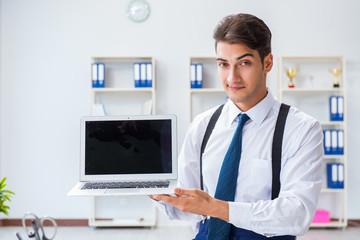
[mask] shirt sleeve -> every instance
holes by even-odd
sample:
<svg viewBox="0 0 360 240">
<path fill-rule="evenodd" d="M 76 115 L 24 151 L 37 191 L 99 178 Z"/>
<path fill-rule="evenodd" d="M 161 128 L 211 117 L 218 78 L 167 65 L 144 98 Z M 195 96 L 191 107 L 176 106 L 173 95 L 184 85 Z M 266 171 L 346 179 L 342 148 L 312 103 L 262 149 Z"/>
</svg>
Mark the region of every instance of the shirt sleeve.
<svg viewBox="0 0 360 240">
<path fill-rule="evenodd" d="M 261 200 L 252 203 L 232 202 L 229 203 L 229 222 L 238 227 L 250 230 L 269 237 L 271 236 L 292 235 L 303 235 L 308 229 L 314 216 L 322 184 L 323 134 L 319 123 L 314 121 L 308 127 L 302 126 L 300 130 L 290 132 L 295 136 L 288 138 L 290 142 L 283 144 L 288 144 L 295 145 L 286 158 L 282 165 L 280 176 L 281 188 L 278 198 L 271 200 Z"/>
</svg>

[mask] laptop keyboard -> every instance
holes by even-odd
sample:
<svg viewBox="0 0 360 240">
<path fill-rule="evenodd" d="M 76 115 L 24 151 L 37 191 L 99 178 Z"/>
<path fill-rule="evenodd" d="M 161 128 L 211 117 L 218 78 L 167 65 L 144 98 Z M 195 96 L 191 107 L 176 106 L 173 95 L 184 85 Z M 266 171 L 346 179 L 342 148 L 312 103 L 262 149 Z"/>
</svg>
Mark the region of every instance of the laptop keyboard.
<svg viewBox="0 0 360 240">
<path fill-rule="evenodd" d="M 86 183 L 84 184 L 81 189 L 120 189 L 139 188 L 166 188 L 170 185 L 170 181 L 155 181 L 153 182 L 106 182 Z"/>
</svg>

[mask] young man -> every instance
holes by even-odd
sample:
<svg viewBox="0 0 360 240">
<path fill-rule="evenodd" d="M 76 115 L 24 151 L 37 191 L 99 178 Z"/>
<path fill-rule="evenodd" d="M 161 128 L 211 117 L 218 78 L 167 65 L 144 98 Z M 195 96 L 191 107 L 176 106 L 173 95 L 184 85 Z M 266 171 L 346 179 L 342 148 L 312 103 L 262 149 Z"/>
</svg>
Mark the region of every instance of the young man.
<svg viewBox="0 0 360 240">
<path fill-rule="evenodd" d="M 272 163 L 273 153 L 273 137 L 281 105 L 266 88 L 266 78 L 273 65 L 273 56 L 271 52 L 271 32 L 264 22 L 256 17 L 248 14 L 226 16 L 219 24 L 214 32 L 219 77 L 230 100 L 224 106 L 208 141 L 202 157 L 202 170 L 200 171 L 200 151 L 205 132 L 210 120 L 217 107 L 204 112 L 195 118 L 188 131 L 179 158 L 179 187 L 174 190 L 175 196 L 158 195 L 152 197 L 160 209 L 173 219 L 196 220 L 199 224 L 200 230 L 195 239 L 265 239 L 269 237 L 276 239 L 291 240 L 307 231 L 316 209 L 319 193 L 321 188 L 323 151 L 321 127 L 316 120 L 293 107 L 289 109 L 284 127 L 282 148 L 280 144 L 279 164 L 281 168 L 279 178 L 281 185 L 280 191 L 272 197 L 274 191 L 272 183 L 274 167 Z M 203 176 L 203 190 L 201 190 L 200 172 Z M 235 178 L 230 178 L 226 175 L 231 175 L 235 168 Z M 239 118 L 242 122 L 237 132 Z M 208 216 L 203 221 L 202 216 Z M 239 146 L 232 145 L 240 142 Z M 233 183 L 234 189 L 230 188 Z M 231 198 L 227 197 L 230 192 Z"/>
</svg>

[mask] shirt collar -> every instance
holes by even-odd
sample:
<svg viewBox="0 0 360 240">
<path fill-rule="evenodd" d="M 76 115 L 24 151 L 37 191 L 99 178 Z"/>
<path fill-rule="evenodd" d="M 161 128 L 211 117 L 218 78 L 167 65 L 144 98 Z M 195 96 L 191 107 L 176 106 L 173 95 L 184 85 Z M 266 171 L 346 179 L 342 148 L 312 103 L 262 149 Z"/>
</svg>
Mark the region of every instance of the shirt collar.
<svg viewBox="0 0 360 240">
<path fill-rule="evenodd" d="M 260 125 L 268 114 L 273 106 L 276 100 L 275 99 L 269 90 L 265 98 L 263 99 L 257 104 L 246 112 L 242 112 L 232 101 L 229 101 L 229 125 L 231 125 L 236 119 L 238 115 L 242 113 L 246 113 L 252 121 L 253 121 L 258 125 Z"/>
</svg>

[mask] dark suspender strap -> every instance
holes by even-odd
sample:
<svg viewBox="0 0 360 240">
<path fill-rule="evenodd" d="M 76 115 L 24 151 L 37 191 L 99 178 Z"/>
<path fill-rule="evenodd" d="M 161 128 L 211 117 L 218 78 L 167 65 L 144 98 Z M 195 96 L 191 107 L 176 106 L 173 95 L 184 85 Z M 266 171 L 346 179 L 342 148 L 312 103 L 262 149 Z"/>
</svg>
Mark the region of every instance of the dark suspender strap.
<svg viewBox="0 0 360 240">
<path fill-rule="evenodd" d="M 278 197 L 280 190 L 280 175 L 281 165 L 282 145 L 283 137 L 286 120 L 289 110 L 290 106 L 289 106 L 285 104 L 281 104 L 280 110 L 278 116 L 275 128 L 272 147 L 272 199 L 274 199 Z"/>
<path fill-rule="evenodd" d="M 200 184 L 201 190 L 204 190 L 203 182 L 202 167 L 202 156 L 204 152 L 206 146 L 210 136 L 221 113 L 224 104 L 221 104 L 213 114 L 211 117 L 208 125 L 205 132 L 201 147 L 200 158 Z"/>
<path fill-rule="evenodd" d="M 275 128 L 272 147 L 272 200 L 278 197 L 280 190 L 280 175 L 281 165 L 282 143 L 283 137 L 286 120 L 290 107 L 290 106 L 285 104 L 281 104 Z M 201 190 L 204 190 L 203 184 L 202 165 L 202 156 L 209 138 L 216 123 L 221 113 L 222 109 L 224 105 L 221 105 L 213 114 L 206 129 L 204 137 L 202 142 L 200 156 L 200 184 Z"/>
</svg>

